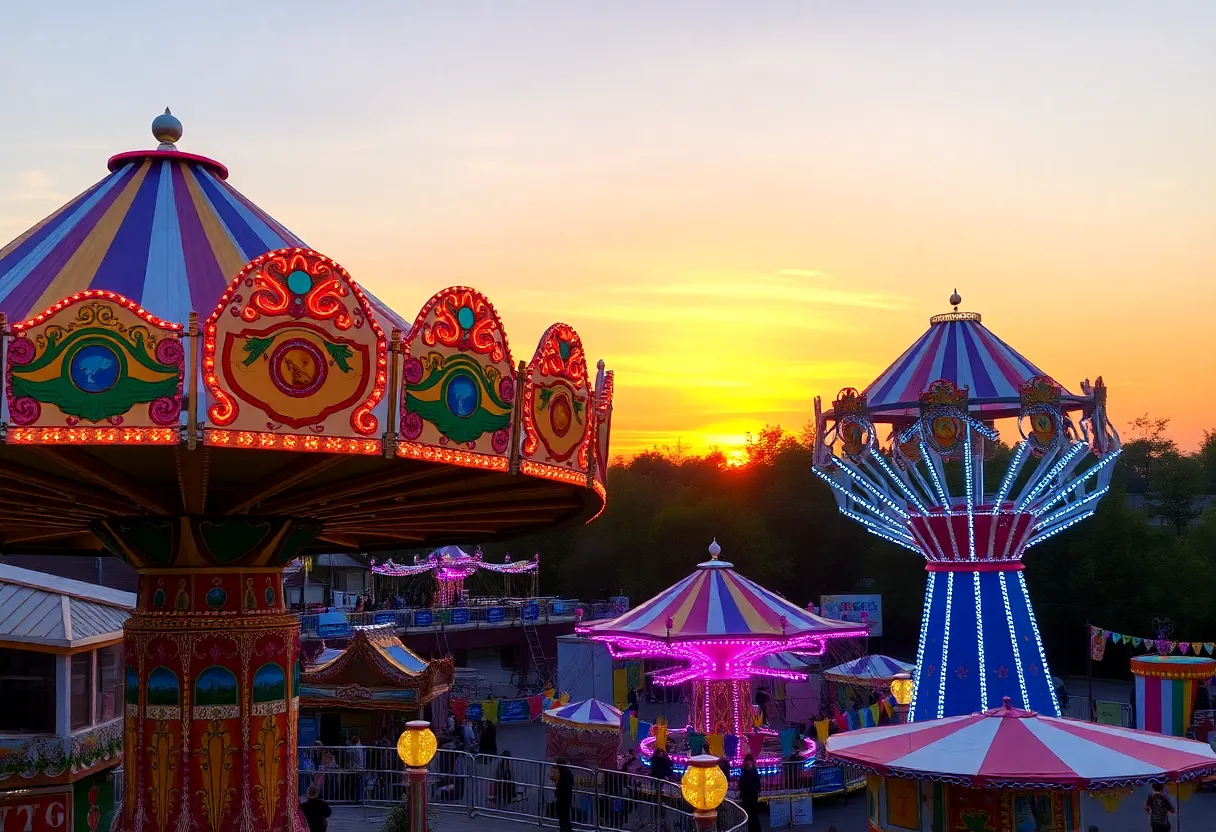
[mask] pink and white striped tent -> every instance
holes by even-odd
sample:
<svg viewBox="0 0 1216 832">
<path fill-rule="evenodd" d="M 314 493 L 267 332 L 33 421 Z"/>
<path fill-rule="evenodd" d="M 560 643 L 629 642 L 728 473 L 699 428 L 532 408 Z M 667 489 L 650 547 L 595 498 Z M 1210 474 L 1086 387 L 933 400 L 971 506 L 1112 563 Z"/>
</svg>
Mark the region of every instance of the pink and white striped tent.
<svg viewBox="0 0 1216 832">
<path fill-rule="evenodd" d="M 1216 753 L 1209 745 L 1191 740 L 1070 719 L 1043 716 L 1011 707 L 1006 705 L 983 713 L 858 730 L 829 737 L 826 750 L 830 759 L 887 776 L 927 779 L 975 787 L 1096 790 L 1137 785 L 1149 782 L 1177 782 L 1216 772 Z"/>
</svg>

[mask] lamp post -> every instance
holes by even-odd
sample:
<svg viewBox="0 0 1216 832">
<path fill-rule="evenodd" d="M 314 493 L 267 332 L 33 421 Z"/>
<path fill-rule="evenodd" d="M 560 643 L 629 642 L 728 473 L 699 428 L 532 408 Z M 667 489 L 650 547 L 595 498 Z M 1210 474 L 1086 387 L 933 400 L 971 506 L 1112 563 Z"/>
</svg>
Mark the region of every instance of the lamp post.
<svg viewBox="0 0 1216 832">
<path fill-rule="evenodd" d="M 716 756 L 702 754 L 691 758 L 681 779 L 681 790 L 683 797 L 694 809 L 694 818 L 698 829 L 705 831 L 715 828 L 717 816 L 717 809 L 725 797 L 728 785 L 726 777 L 719 767 L 719 760 Z"/>
<path fill-rule="evenodd" d="M 426 832 L 427 828 L 426 784 L 427 768 L 437 749 L 436 738 L 427 721 L 415 720 L 407 723 L 404 731 L 397 742 L 397 751 L 402 761 L 406 764 L 408 772 L 411 828 L 415 832 Z"/>
<path fill-rule="evenodd" d="M 896 699 L 895 715 L 897 723 L 906 723 L 913 686 L 912 676 L 904 671 L 894 675 L 890 684 L 891 695 Z"/>
</svg>

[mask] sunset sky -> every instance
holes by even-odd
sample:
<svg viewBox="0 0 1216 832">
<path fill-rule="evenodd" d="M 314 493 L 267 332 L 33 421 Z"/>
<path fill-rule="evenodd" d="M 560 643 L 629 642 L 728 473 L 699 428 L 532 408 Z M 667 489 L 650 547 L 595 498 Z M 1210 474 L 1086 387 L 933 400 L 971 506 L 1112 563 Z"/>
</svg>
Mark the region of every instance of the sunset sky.
<svg viewBox="0 0 1216 832">
<path fill-rule="evenodd" d="M 811 416 L 813 396 L 866 385 L 919 336 L 956 286 L 989 328 L 1072 390 L 1083 377 L 1105 376 L 1116 427 L 1143 413 L 1172 419 L 1172 435 L 1190 449 L 1216 421 L 1216 2 L 707 2 L 287 2 L 162 3 L 23 3 L 5 13 L 11 36 L 0 58 L 0 246 L 102 176 L 110 154 L 151 145 L 149 121 L 168 104 L 186 126 L 180 149 L 217 158 L 231 169 L 230 182 L 408 318 L 443 286 L 460 283 L 484 290 L 499 308 L 517 360 L 528 358 L 547 323 L 563 319 L 581 332 L 591 363 L 602 356 L 618 375 L 612 451 L 628 454 L 658 444 L 735 447 L 768 422 L 796 430 Z"/>
</svg>

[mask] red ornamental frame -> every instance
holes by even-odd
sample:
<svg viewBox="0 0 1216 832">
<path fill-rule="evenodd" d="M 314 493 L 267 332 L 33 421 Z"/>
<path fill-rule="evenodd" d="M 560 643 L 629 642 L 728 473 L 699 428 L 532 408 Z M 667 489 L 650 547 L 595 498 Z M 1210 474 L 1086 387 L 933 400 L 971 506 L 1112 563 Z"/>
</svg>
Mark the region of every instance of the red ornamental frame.
<svg viewBox="0 0 1216 832">
<path fill-rule="evenodd" d="M 584 483 L 591 478 L 589 460 L 597 417 L 593 392 L 590 387 L 585 356 L 580 337 L 572 327 L 563 323 L 554 323 L 542 335 L 533 357 L 524 372 L 522 398 L 522 420 L 523 432 L 521 449 L 522 467 L 525 473 L 564 481 Z M 555 453 L 537 424 L 533 401 L 535 390 L 542 387 L 554 389 L 568 384 L 583 401 L 585 421 L 582 438 L 566 453 Z M 562 357 L 561 343 L 568 344 L 569 353 Z M 543 448 L 545 458 L 536 458 Z"/>
<path fill-rule="evenodd" d="M 510 466 L 511 444 L 515 437 L 518 406 L 517 392 L 520 384 L 505 327 L 493 303 L 476 288 L 465 286 L 452 286 L 437 292 L 420 310 L 410 330 L 400 344 L 404 363 L 400 380 L 397 456 L 487 469 L 507 471 Z M 506 389 L 499 388 L 500 397 L 510 402 L 505 443 L 500 450 L 492 444 L 489 450 L 464 449 L 454 442 L 450 447 L 438 426 L 407 410 L 407 398 L 411 385 L 408 366 L 411 361 L 421 360 L 423 351 L 435 348 L 445 349 L 466 355 L 484 357 L 493 365 L 503 365 L 500 383 L 506 382 Z M 430 424 L 440 435 L 440 444 L 417 441 L 425 431 L 425 424 Z M 474 324 L 466 330 L 457 319 L 462 307 L 468 307 L 474 313 Z"/>
<path fill-rule="evenodd" d="M 349 423 L 356 437 L 304 435 L 319 440 L 314 447 L 294 446 L 291 450 L 344 450 L 348 452 L 377 453 L 381 443 L 374 436 L 380 424 L 373 411 L 384 398 L 388 385 L 388 344 L 383 331 L 375 319 L 373 307 L 349 274 L 339 263 L 311 249 L 285 248 L 263 254 L 246 265 L 231 282 L 203 328 L 203 381 L 214 401 L 206 410 L 208 419 L 217 429 L 207 430 L 206 444 L 222 445 L 239 444 L 262 447 L 286 447 L 291 432 L 275 428 L 266 433 L 244 430 L 223 430 L 234 423 L 240 410 L 234 390 L 240 390 L 240 385 L 223 376 L 223 370 L 216 367 L 218 323 L 225 310 L 250 324 L 264 317 L 291 316 L 287 320 L 331 322 L 340 333 L 367 325 L 376 337 L 374 368 L 368 367 L 373 390 L 351 412 Z M 313 287 L 303 296 L 291 297 L 285 284 L 288 275 L 297 270 L 304 271 L 314 279 Z M 306 422 L 314 424 L 346 409 L 357 401 L 362 394 L 330 407 Z M 349 294 L 354 300 L 354 312 L 342 300 Z M 298 429 L 303 423 L 284 420 L 284 424 Z M 247 299 L 239 293 L 243 287 L 251 290 Z M 262 441 L 262 437 L 274 437 L 274 441 Z M 231 442 L 234 433 L 241 442 Z"/>
</svg>

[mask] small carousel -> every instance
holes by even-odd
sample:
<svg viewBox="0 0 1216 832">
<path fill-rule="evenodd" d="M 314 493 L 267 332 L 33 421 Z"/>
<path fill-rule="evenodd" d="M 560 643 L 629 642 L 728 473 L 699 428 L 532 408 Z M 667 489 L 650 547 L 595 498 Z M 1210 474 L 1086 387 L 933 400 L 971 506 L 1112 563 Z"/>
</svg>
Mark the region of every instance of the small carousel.
<svg viewBox="0 0 1216 832">
<path fill-rule="evenodd" d="M 387 734 L 395 738 L 400 734 L 399 726 L 407 721 L 421 718 L 427 706 L 450 691 L 454 673 L 451 658 L 427 661 L 406 648 L 391 625 L 353 627 L 350 641 L 344 649 L 326 649 L 312 662 L 305 665 L 300 682 L 300 736 L 304 738 L 307 724 L 314 738 L 327 745 L 342 744 L 351 734 L 372 738 Z"/>
<path fill-rule="evenodd" d="M 434 597 L 434 606 L 447 607 L 468 601 L 465 588 L 465 581 L 481 571 L 501 576 L 508 581 L 514 576 L 526 575 L 530 578 L 528 597 L 536 597 L 539 573 L 539 554 L 528 560 L 512 561 L 510 555 L 506 555 L 503 563 L 486 562 L 479 547 L 471 555 L 458 546 L 450 545 L 433 551 L 426 557 L 415 556 L 412 563 L 398 564 L 390 558 L 382 562 L 371 561 L 371 571 L 377 580 L 377 589 L 385 578 L 390 581 L 378 595 L 400 594 L 400 579 L 433 575 L 437 588 Z M 515 593 L 505 592 L 499 594 L 510 595 Z"/>
<path fill-rule="evenodd" d="M 765 661 L 768 656 L 789 652 L 821 657 L 831 639 L 866 637 L 868 629 L 852 623 L 821 618 L 735 572 L 732 564 L 718 558 L 721 548 L 715 541 L 709 548 L 710 560 L 700 563 L 694 573 L 643 604 L 614 619 L 580 626 L 576 632 L 605 643 L 614 659 L 660 658 L 677 662 L 650 675 L 657 685 L 672 686 L 692 682 L 691 725 L 666 732 L 666 745 L 675 773 L 680 773 L 700 750 L 692 745 L 714 735 L 721 737 L 735 777 L 745 755 L 752 752 L 762 773 L 776 773 L 794 755 L 809 772 L 815 765 L 816 743 L 807 737 L 790 753 L 783 753 L 778 733 L 768 728 L 752 706 L 751 679 L 766 678 L 804 681 L 808 674 L 801 670 L 780 669 Z M 649 766 L 658 740 L 652 736 L 640 739 L 642 764 Z"/>
<path fill-rule="evenodd" d="M 595 699 L 588 699 L 552 708 L 542 715 L 546 736 L 546 757 L 550 760 L 564 758 L 577 765 L 598 769 L 615 769 L 620 745 L 622 712 L 614 707 Z"/>
<path fill-rule="evenodd" d="M 1196 779 L 1216 770 L 1216 752 L 1200 742 L 1045 715 L 1010 707 L 1008 697 L 1002 707 L 981 713 L 859 730 L 830 737 L 826 745 L 829 759 L 869 771 L 868 798 L 869 830 L 996 832 L 1077 832 L 1084 829 L 1141 829 L 1147 826 L 1143 809 L 1149 783 L 1180 784 L 1169 793 L 1181 821 L 1187 812 L 1178 799 L 1187 797 Z"/>
</svg>

